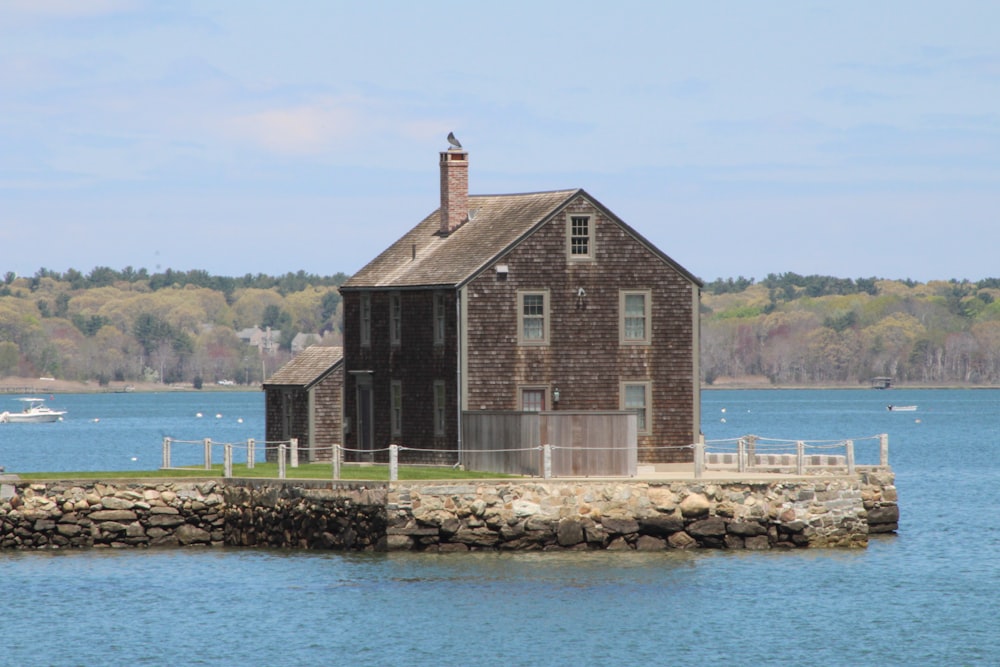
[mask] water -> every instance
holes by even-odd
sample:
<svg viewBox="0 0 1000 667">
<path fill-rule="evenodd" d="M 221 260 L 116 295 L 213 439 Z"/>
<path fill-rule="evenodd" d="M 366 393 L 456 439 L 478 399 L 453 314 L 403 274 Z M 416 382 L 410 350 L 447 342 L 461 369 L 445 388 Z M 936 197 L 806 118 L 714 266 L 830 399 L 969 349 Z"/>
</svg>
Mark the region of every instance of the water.
<svg viewBox="0 0 1000 667">
<path fill-rule="evenodd" d="M 244 443 L 251 438 L 256 441 L 258 460 L 263 457 L 264 427 L 264 392 L 201 392 L 139 393 L 64 394 L 47 396 L 49 408 L 68 411 L 62 422 L 43 424 L 0 424 L 0 463 L 8 472 L 142 470 L 153 470 L 160 467 L 162 460 L 162 443 L 165 436 L 185 442 L 199 442 L 208 437 L 218 443 Z M 199 465 L 204 461 L 203 447 L 198 444 L 177 444 L 171 447 L 172 465 Z M 0 395 L 0 403 L 4 410 L 18 407 L 14 397 Z M 245 453 L 233 453 L 236 461 L 245 462 Z M 214 456 L 217 463 L 222 462 L 222 451 L 215 451 Z"/>
<path fill-rule="evenodd" d="M 990 665 L 1000 661 L 1000 508 L 996 499 L 1000 470 L 996 455 L 1000 390 L 844 391 L 706 391 L 703 398 L 703 427 L 708 440 L 749 434 L 786 439 L 862 438 L 887 431 L 903 510 L 899 535 L 874 538 L 867 550 L 815 550 L 783 552 L 464 554 L 352 554 L 233 550 L 97 551 L 55 553 L 0 553 L 0 583 L 8 611 L 0 616 L 0 664 L 231 665 L 235 664 L 512 665 L 700 664 L 815 665 Z M 177 420 L 165 429 L 191 428 L 190 439 L 215 436 L 200 429 L 223 428 L 228 416 L 244 413 L 244 426 L 262 432 L 262 396 L 235 394 L 149 396 L 145 421 L 158 421 L 161 409 Z M 93 443 L 37 445 L 41 436 L 19 441 L 4 424 L 0 428 L 0 465 L 19 459 L 33 469 L 79 469 L 47 455 L 70 456 Z M 91 462 L 97 469 L 142 450 L 130 435 Z M 92 400 L 103 416 L 122 396 L 56 397 L 55 404 Z M 918 404 L 917 413 L 888 413 L 885 403 Z M 149 450 L 158 462 L 160 431 L 151 424 Z M 196 421 L 196 412 L 224 414 L 219 421 Z M 236 400 L 223 411 L 213 400 Z"/>
</svg>

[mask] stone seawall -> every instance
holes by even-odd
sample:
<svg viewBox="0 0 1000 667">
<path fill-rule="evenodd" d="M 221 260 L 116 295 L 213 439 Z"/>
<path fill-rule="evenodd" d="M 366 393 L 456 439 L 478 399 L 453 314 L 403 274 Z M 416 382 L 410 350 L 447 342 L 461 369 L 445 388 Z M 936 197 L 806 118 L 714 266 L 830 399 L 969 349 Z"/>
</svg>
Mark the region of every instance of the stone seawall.
<svg viewBox="0 0 1000 667">
<path fill-rule="evenodd" d="M 864 547 L 871 533 L 896 531 L 899 515 L 893 474 L 888 470 L 870 470 L 853 477 L 820 477 L 735 481 L 599 480 L 352 483 L 265 480 L 4 482 L 0 488 L 0 549 L 47 549 L 92 547 L 225 546 L 353 550 L 422 550 L 437 551 L 577 549 L 647 550 L 701 548 L 752 549 L 815 547 Z"/>
</svg>

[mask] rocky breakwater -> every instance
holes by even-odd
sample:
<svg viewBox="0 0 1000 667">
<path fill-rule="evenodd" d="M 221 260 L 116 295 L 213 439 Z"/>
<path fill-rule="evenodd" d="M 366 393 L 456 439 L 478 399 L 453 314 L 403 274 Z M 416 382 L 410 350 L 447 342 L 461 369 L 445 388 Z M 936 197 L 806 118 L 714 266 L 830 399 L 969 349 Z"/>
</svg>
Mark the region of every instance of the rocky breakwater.
<svg viewBox="0 0 1000 667">
<path fill-rule="evenodd" d="M 709 548 L 762 550 L 776 548 L 823 547 L 865 547 L 869 533 L 862 484 L 857 477 L 822 477 L 778 481 L 740 482 L 656 482 L 620 481 L 497 482 L 443 485 L 400 483 L 390 489 L 387 500 L 387 548 L 391 550 L 434 550 L 439 551 L 576 549 L 651 550 Z M 865 491 L 871 500 L 880 491 L 873 481 Z"/>
<path fill-rule="evenodd" d="M 225 543 L 232 546 L 350 550 L 385 550 L 386 517 L 385 513 L 386 489 L 385 484 L 342 483 L 332 487 L 328 482 L 284 484 L 255 480 L 232 481 L 225 491 L 226 508 Z"/>
<path fill-rule="evenodd" d="M 123 481 L 119 483 L 47 482 L 43 483 L 3 483 L 0 498 L 0 549 L 29 549 L 97 547 L 117 548 L 163 546 L 221 545 L 224 537 L 222 508 L 223 498 L 215 481 L 197 483 Z"/>
</svg>

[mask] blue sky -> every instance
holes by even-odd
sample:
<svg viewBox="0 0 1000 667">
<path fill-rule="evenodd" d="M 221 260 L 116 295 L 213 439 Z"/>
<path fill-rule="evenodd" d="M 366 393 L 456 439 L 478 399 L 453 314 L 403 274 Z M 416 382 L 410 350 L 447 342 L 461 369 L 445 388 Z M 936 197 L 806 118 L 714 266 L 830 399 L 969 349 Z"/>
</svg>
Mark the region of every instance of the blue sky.
<svg viewBox="0 0 1000 667">
<path fill-rule="evenodd" d="M 437 158 L 452 130 L 470 152 L 470 191 L 489 194 L 582 187 L 694 274 L 706 280 L 784 272 L 919 280 L 1000 277 L 1000 225 L 1000 4 L 989 2 L 520 2 L 150 1 L 140 0 L 0 0 L 0 273 L 94 268 L 201 269 L 220 275 L 353 272 L 439 205 Z"/>
</svg>

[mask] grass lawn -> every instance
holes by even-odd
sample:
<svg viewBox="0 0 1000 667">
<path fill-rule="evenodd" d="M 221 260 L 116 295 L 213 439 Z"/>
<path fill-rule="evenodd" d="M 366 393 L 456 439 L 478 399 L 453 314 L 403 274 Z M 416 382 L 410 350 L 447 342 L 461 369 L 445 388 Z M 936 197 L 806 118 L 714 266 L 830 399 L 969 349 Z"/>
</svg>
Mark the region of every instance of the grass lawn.
<svg viewBox="0 0 1000 667">
<path fill-rule="evenodd" d="M 144 471 L 56 472 L 17 473 L 22 480 L 117 479 L 174 479 L 191 477 L 200 478 L 223 478 L 223 467 L 220 463 L 209 470 L 199 467 Z M 398 477 L 399 481 L 489 479 L 516 478 L 517 476 L 486 472 L 457 470 L 447 466 L 398 466 Z M 341 466 L 341 480 L 354 481 L 388 481 L 388 465 L 359 466 L 346 464 Z M 286 479 L 332 480 L 332 465 L 327 463 L 302 464 L 297 468 L 286 466 Z M 233 464 L 233 478 L 278 478 L 278 463 L 257 463 L 253 469 L 249 469 L 243 464 Z"/>
</svg>

